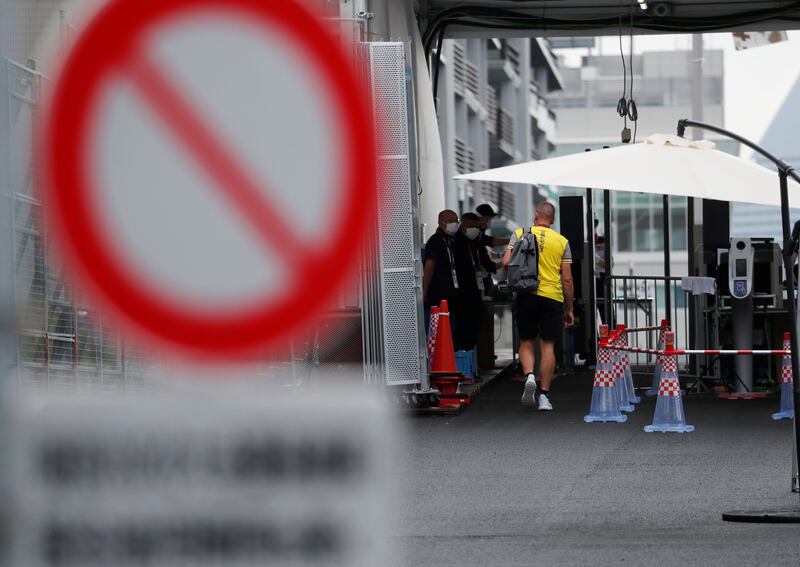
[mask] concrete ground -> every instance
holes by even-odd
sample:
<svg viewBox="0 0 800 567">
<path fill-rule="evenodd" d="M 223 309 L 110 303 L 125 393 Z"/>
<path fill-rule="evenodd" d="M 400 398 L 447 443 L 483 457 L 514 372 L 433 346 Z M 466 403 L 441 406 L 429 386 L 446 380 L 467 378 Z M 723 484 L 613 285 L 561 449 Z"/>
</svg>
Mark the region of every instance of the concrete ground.
<svg viewBox="0 0 800 567">
<path fill-rule="evenodd" d="M 406 564 L 416 566 L 471 565 L 493 566 L 532 565 L 800 565 L 800 525 L 722 523 L 720 513 L 725 510 L 800 507 L 800 497 L 790 492 L 791 422 L 774 422 L 770 416 L 777 409 L 778 399 L 732 401 L 696 396 L 684 399 L 687 421 L 697 427 L 689 434 L 647 434 L 641 429 L 653 419 L 654 399 L 646 398 L 625 424 L 585 424 L 581 419 L 588 411 L 591 394 L 591 375 L 581 374 L 559 378 L 552 389 L 553 413 L 541 413 L 520 407 L 521 384 L 499 378 L 458 417 L 429 416 L 408 418 L 409 439 L 404 446 L 403 470 L 411 488 L 405 491 L 397 531 Z"/>
</svg>

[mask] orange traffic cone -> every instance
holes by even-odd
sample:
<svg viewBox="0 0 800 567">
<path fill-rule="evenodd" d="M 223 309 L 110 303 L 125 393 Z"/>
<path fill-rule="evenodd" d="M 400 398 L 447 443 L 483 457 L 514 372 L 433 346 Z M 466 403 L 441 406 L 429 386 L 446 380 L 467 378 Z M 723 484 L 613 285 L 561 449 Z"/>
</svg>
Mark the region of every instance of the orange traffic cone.
<svg viewBox="0 0 800 567">
<path fill-rule="evenodd" d="M 446 300 L 442 300 L 440 305 L 437 326 L 431 372 L 432 376 L 455 376 L 459 374 L 456 367 L 455 356 L 450 323 L 450 317 L 448 304 Z"/>
<path fill-rule="evenodd" d="M 430 374 L 432 384 L 441 392 L 440 405 L 457 405 L 461 403 L 458 393 L 458 387 L 463 375 L 457 370 L 450 323 L 449 308 L 446 300 L 442 300 L 439 309 L 437 327 Z"/>
</svg>

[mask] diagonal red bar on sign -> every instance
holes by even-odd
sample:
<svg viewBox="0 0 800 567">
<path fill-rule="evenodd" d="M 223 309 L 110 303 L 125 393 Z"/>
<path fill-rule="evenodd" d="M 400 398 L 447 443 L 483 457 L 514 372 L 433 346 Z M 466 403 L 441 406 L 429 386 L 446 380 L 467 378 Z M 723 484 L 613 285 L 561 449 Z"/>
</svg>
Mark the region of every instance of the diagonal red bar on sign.
<svg viewBox="0 0 800 567">
<path fill-rule="evenodd" d="M 296 266 L 301 257 L 302 249 L 299 240 L 293 236 L 294 231 L 282 218 L 279 208 L 273 205 L 266 194 L 222 144 L 212 130 L 191 107 L 188 101 L 159 68 L 157 64 L 143 54 L 137 54 L 130 57 L 126 66 L 127 74 L 151 108 L 189 150 L 196 162 L 217 184 L 228 200 L 249 223 L 251 227 L 268 247 L 282 257 L 289 267 Z"/>
</svg>

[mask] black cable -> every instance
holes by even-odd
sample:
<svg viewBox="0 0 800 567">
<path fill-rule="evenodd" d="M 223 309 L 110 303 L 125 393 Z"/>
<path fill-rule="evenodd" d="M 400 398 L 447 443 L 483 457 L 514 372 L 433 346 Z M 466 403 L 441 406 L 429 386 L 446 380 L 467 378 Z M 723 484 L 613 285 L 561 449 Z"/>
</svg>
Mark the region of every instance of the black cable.
<svg viewBox="0 0 800 567">
<path fill-rule="evenodd" d="M 627 117 L 634 123 L 634 129 L 632 141 L 635 145 L 638 122 L 638 109 L 634 97 L 634 79 L 633 52 L 634 48 L 633 41 L 633 16 L 631 13 L 630 22 L 630 52 L 629 61 L 631 78 L 630 89 L 630 98 L 627 104 Z"/>
<path fill-rule="evenodd" d="M 627 96 L 627 72 L 622 41 L 622 15 L 619 18 L 619 47 L 623 70 L 623 92 L 621 97 L 618 102 L 616 110 L 620 117 L 623 117 L 624 121 L 624 127 L 627 128 L 627 116 L 628 112 L 626 94 Z"/>
</svg>

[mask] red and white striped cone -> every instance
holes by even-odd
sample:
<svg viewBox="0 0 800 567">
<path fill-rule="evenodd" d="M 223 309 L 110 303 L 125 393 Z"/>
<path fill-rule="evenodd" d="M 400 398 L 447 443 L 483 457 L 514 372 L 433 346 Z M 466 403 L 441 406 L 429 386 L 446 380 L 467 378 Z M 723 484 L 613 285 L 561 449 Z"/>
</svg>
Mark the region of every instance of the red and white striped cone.
<svg viewBox="0 0 800 567">
<path fill-rule="evenodd" d="M 600 325 L 600 339 L 597 350 L 597 359 L 591 405 L 589 414 L 583 417 L 586 423 L 597 422 L 624 422 L 628 419 L 620 412 L 618 391 L 612 360 L 612 351 L 606 348 L 608 344 L 608 325 Z"/>
<path fill-rule="evenodd" d="M 651 386 L 646 393 L 647 396 L 656 396 L 658 392 L 662 368 L 661 356 L 659 354 L 657 357 Z M 662 351 L 665 347 L 665 333 L 670 330 L 670 326 L 668 320 L 662 320 L 657 343 L 657 349 Z"/>
<path fill-rule="evenodd" d="M 787 419 L 794 419 L 794 404 L 793 377 L 791 357 L 791 348 L 790 335 L 788 332 L 784 334 L 783 346 L 784 350 L 781 373 L 781 390 L 780 411 L 771 415 L 774 420 Z"/>
<path fill-rule="evenodd" d="M 428 368 L 430 373 L 435 348 L 440 308 L 437 306 L 432 306 L 430 310 L 429 326 L 427 342 L 428 362 Z"/>
<path fill-rule="evenodd" d="M 623 367 L 624 381 L 628 404 L 637 404 L 642 400 L 635 393 L 635 389 L 632 377 L 632 373 L 630 365 L 629 353 L 625 351 L 619 351 Z M 618 341 L 620 346 L 625 348 L 629 347 L 627 331 L 625 329 L 624 325 L 618 325 L 617 329 L 618 333 Z"/>
<path fill-rule="evenodd" d="M 677 373 L 677 361 L 674 352 L 674 334 L 668 331 L 665 335 L 665 352 L 662 359 L 662 370 L 653 424 L 644 427 L 644 432 L 690 432 L 694 430 L 694 426 L 686 424 L 679 381 Z"/>
<path fill-rule="evenodd" d="M 625 378 L 624 365 L 622 356 L 623 352 L 619 350 L 611 350 L 611 358 L 619 405 L 620 410 L 626 412 L 634 412 L 635 406 L 629 402 Z M 622 347 L 618 331 L 615 330 L 609 334 L 608 342 L 611 346 Z"/>
</svg>

